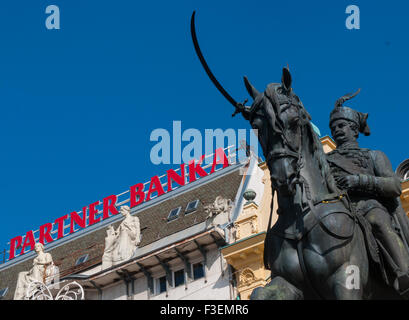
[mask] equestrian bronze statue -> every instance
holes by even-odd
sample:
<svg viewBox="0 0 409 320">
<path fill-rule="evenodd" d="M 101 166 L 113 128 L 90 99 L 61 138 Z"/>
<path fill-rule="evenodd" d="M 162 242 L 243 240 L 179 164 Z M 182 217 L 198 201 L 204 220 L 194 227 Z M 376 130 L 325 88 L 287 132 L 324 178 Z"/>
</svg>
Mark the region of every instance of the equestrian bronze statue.
<svg viewBox="0 0 409 320">
<path fill-rule="evenodd" d="M 292 77 L 287 67 L 283 69 L 281 83 L 270 83 L 264 92 L 260 92 L 244 77 L 245 88 L 253 99 L 251 106 L 236 102 L 220 85 L 205 62 L 196 38 L 193 14 L 191 25 L 192 36 L 195 49 L 204 68 L 215 85 L 236 109 L 235 113 L 240 113 L 258 133 L 258 137 L 270 175 L 273 194 L 277 195 L 277 222 L 267 232 L 264 249 L 264 260 L 265 268 L 271 271 L 271 281 L 264 287 L 255 288 L 250 299 L 400 299 L 404 293 L 398 285 L 405 286 L 403 265 L 393 272 L 383 256 L 383 250 L 379 250 L 378 242 L 387 247 L 385 251 L 391 253 L 385 242 L 372 235 L 372 223 L 367 220 L 356 204 L 359 198 L 354 198 L 349 180 L 356 180 L 355 174 L 335 174 L 334 168 L 330 165 L 321 143 L 310 122 L 311 118 L 299 98 L 292 89 Z M 385 178 L 374 169 L 363 181 L 368 181 L 374 177 Z M 396 202 L 399 189 L 387 195 Z M 358 188 L 366 188 L 362 182 Z M 399 228 L 398 221 L 392 226 Z M 395 256 L 392 261 L 399 263 Z M 387 279 L 395 278 L 393 283 Z"/>
</svg>

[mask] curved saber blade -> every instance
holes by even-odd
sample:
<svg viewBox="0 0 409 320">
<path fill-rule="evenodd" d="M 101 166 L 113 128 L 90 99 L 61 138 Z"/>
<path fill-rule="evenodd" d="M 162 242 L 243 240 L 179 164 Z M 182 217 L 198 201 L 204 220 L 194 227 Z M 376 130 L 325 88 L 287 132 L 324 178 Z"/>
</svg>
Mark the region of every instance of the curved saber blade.
<svg viewBox="0 0 409 320">
<path fill-rule="evenodd" d="M 210 79 L 216 87 L 229 102 L 235 107 L 237 107 L 237 102 L 228 94 L 215 77 L 208 66 L 204 58 L 199 46 L 197 39 L 195 28 L 195 12 L 194 10 L 191 19 L 191 33 L 192 39 L 196 53 L 202 65 Z"/>
</svg>

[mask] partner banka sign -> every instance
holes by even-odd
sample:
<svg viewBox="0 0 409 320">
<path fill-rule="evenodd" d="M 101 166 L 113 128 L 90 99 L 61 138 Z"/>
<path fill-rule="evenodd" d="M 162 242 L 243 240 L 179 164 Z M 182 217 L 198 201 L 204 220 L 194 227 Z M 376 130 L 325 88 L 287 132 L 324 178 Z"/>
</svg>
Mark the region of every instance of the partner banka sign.
<svg viewBox="0 0 409 320">
<path fill-rule="evenodd" d="M 158 197 L 173 190 L 174 184 L 181 186 L 193 182 L 202 177 L 207 176 L 215 172 L 217 166 L 224 168 L 229 167 L 229 160 L 222 147 L 215 150 L 211 167 L 210 172 L 205 171 L 204 164 L 205 155 L 201 156 L 199 161 L 191 160 L 188 164 L 186 169 L 186 164 L 181 164 L 179 173 L 172 169 L 166 171 L 166 189 L 164 188 L 159 176 L 153 176 L 148 184 L 148 188 L 145 188 L 146 183 L 138 183 L 129 188 L 129 199 L 130 207 L 132 208 L 150 200 L 153 197 Z M 118 214 L 118 210 L 116 204 L 118 200 L 118 195 L 111 195 L 104 198 L 102 202 L 98 201 L 82 208 L 82 215 L 75 211 L 58 218 L 53 223 L 49 222 L 39 227 L 39 236 L 38 241 L 44 245 L 64 237 L 75 232 L 75 227 L 82 229 L 98 223 L 114 215 Z M 24 236 L 13 237 L 10 241 L 9 260 L 16 257 L 16 250 L 21 249 L 17 255 L 21 255 L 35 249 L 35 238 L 33 230 L 28 230 Z M 65 221 L 69 221 L 69 233 L 64 235 Z M 55 240 L 52 236 L 54 226 L 56 226 L 57 236 Z M 102 203 L 102 210 L 97 209 Z M 103 216 L 98 216 L 100 212 Z"/>
</svg>

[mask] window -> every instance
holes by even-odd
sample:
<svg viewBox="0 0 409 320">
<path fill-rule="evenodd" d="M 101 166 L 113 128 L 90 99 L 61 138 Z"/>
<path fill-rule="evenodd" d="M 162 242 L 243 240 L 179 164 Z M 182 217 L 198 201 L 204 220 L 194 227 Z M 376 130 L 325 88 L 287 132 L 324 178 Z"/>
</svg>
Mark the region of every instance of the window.
<svg viewBox="0 0 409 320">
<path fill-rule="evenodd" d="M 185 282 L 184 269 L 182 269 L 175 272 L 174 273 L 174 287 L 177 287 L 184 284 Z"/>
<path fill-rule="evenodd" d="M 167 287 L 167 281 L 166 276 L 162 276 L 164 277 L 157 278 L 156 281 L 156 294 L 159 294 L 166 291 Z"/>
<path fill-rule="evenodd" d="M 177 207 L 179 208 L 172 209 L 169 214 L 168 217 L 168 221 L 171 221 L 176 219 L 177 218 L 178 218 L 181 208 L 182 207 Z"/>
<path fill-rule="evenodd" d="M 1 289 L 0 292 L 0 299 L 1 299 L 6 295 L 8 291 L 8 287 Z"/>
<path fill-rule="evenodd" d="M 188 214 L 193 212 L 196 211 L 197 208 L 199 203 L 199 200 L 198 199 L 190 202 L 189 202 L 185 210 L 185 214 Z"/>
<path fill-rule="evenodd" d="M 194 264 L 193 263 L 192 269 L 193 267 L 193 279 L 196 280 L 201 278 L 204 277 L 204 266 L 202 262 Z"/>
<path fill-rule="evenodd" d="M 77 260 L 75 264 L 76 266 L 81 264 L 87 261 L 89 256 L 89 254 L 85 254 L 85 255 L 80 256 Z"/>
</svg>

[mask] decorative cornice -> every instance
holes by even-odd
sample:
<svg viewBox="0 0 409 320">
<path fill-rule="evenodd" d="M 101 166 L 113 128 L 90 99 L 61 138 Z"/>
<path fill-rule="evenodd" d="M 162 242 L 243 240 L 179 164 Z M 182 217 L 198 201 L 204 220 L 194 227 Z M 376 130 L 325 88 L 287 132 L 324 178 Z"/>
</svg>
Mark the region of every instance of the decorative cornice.
<svg viewBox="0 0 409 320">
<path fill-rule="evenodd" d="M 332 138 L 328 136 L 325 136 L 320 139 L 320 140 L 323 146 L 328 148 L 330 152 L 336 148 L 336 144 Z M 324 150 L 325 152 L 325 149 Z"/>
<path fill-rule="evenodd" d="M 253 261 L 258 261 L 262 263 L 263 259 L 265 232 L 260 233 L 246 238 L 224 247 L 221 250 L 222 253 L 227 262 L 237 269 L 241 269 L 242 265 L 247 265 Z M 245 256 L 245 258 L 242 257 Z"/>
</svg>

